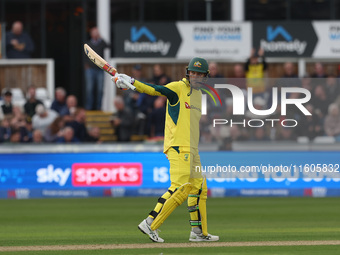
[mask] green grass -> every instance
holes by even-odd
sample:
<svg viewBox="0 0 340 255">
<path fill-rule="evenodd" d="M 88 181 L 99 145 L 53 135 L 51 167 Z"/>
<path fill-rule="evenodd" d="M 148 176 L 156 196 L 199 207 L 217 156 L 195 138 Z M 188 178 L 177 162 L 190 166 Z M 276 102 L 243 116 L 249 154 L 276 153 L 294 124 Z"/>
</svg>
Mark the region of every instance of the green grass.
<svg viewBox="0 0 340 255">
<path fill-rule="evenodd" d="M 109 250 L 72 251 L 46 251 L 16 252 L 0 253 L 2 255 L 46 255 L 44 254 L 53 255 L 80 255 L 78 254 L 87 255 L 118 255 L 122 254 L 155 255 L 163 254 L 166 255 L 187 254 L 185 255 L 211 254 L 218 255 L 216 254 L 241 255 L 253 255 L 257 254 L 266 255 L 320 255 L 329 254 L 339 255 L 339 246 L 289 246 L 291 247 L 283 246 L 276 246 L 274 247 L 224 247 L 208 248 L 204 247 L 200 248 L 156 248 L 151 250 L 141 249 Z"/>
<path fill-rule="evenodd" d="M 45 199 L 23 200 L 0 200 L 0 246 L 45 245 L 92 244 L 149 243 L 149 239 L 138 231 L 137 226 L 153 207 L 156 200 L 155 198 L 90 198 L 88 199 Z M 209 232 L 220 236 L 220 240 L 226 242 L 239 241 L 280 241 L 313 240 L 340 240 L 340 198 L 215 198 L 208 200 L 208 220 Z M 250 254 L 292 254 L 294 250 L 298 254 L 330 254 L 336 247 L 339 252 L 339 246 L 302 246 L 298 247 L 239 247 L 199 248 L 202 253 L 207 248 L 207 253 Z M 168 242 L 187 242 L 190 229 L 188 221 L 189 217 L 185 205 L 181 205 L 161 227 L 161 237 Z M 81 254 L 160 254 L 163 249 L 142 250 L 104 250 L 81 252 Z M 7 254 L 79 254 L 79 251 L 62 251 L 48 252 L 11 252 Z M 195 253 L 193 248 L 166 248 L 166 254 Z"/>
</svg>

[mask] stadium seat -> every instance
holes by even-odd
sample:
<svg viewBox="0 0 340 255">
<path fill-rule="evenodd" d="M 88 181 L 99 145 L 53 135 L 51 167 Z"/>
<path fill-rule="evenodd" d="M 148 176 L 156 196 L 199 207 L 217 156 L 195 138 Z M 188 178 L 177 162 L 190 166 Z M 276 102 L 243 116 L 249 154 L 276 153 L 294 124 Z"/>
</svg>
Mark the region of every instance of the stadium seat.
<svg viewBox="0 0 340 255">
<path fill-rule="evenodd" d="M 48 93 L 46 89 L 47 88 L 37 88 L 36 91 L 36 98 L 42 101 L 48 100 L 49 98 Z"/>
<path fill-rule="evenodd" d="M 324 144 L 331 144 L 336 142 L 336 139 L 334 137 L 330 136 L 319 136 L 315 137 L 313 142 L 315 143 Z"/>
<path fill-rule="evenodd" d="M 42 101 L 47 108 L 50 108 L 52 103 L 52 100 L 49 98 L 47 89 L 46 88 L 38 87 L 40 88 L 36 88 L 36 98 Z"/>
<path fill-rule="evenodd" d="M 12 98 L 13 102 L 15 100 L 21 100 L 25 99 L 24 96 L 24 95 L 21 89 L 19 88 L 13 88 L 9 89 L 5 88 L 2 91 L 2 96 L 6 91 L 10 90 L 12 94 Z"/>
<path fill-rule="evenodd" d="M 305 144 L 310 142 L 310 139 L 306 136 L 301 136 L 297 137 L 297 142 L 301 144 Z"/>
</svg>

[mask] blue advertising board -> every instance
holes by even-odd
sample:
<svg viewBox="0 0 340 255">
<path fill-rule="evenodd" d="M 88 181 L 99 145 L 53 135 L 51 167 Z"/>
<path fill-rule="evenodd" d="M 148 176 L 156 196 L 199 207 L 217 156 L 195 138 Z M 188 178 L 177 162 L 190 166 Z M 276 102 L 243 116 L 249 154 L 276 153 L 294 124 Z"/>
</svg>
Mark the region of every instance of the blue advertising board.
<svg viewBox="0 0 340 255">
<path fill-rule="evenodd" d="M 159 152 L 129 153 L 43 153 L 21 154 L 0 154 L 0 198 L 60 197 L 115 196 L 159 196 L 170 186 L 169 163 L 164 154 Z M 207 177 L 209 196 L 299 196 L 340 196 L 339 152 L 201 152 L 201 170 Z"/>
</svg>

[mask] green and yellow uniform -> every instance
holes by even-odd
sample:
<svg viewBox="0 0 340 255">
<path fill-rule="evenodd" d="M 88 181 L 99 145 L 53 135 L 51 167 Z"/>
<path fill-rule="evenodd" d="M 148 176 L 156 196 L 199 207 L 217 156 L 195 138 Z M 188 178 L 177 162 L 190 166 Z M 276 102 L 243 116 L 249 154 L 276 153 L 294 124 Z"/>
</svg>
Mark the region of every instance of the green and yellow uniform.
<svg viewBox="0 0 340 255">
<path fill-rule="evenodd" d="M 250 60 L 247 61 L 246 66 L 246 72 L 247 88 L 252 88 L 254 94 L 263 93 L 264 93 L 266 89 L 264 80 L 265 72 L 267 65 L 264 59 L 265 58 L 261 58 L 261 62 L 260 62 L 256 64 L 251 64 Z"/>
<path fill-rule="evenodd" d="M 189 81 L 185 78 L 180 81 L 170 83 L 164 86 L 147 84 L 135 80 L 134 85 L 139 92 L 148 94 L 154 96 L 165 96 L 168 98 L 167 103 L 164 142 L 164 153 L 167 153 L 171 147 L 182 147 L 188 150 L 191 148 L 198 148 L 199 138 L 199 121 L 201 117 L 201 102 L 202 94 L 200 90 L 192 89 L 191 92 Z"/>
<path fill-rule="evenodd" d="M 139 92 L 154 96 L 167 96 L 167 102 L 164 141 L 164 151 L 170 163 L 170 175 L 171 185 L 166 193 L 160 197 L 154 210 L 150 212 L 150 216 L 156 219 L 165 203 L 174 193 L 181 186 L 187 183 L 191 183 L 192 187 L 189 192 L 188 207 L 190 213 L 192 226 L 201 226 L 201 222 L 206 221 L 205 203 L 204 206 L 204 211 L 200 214 L 198 210 L 200 199 L 199 199 L 201 192 L 205 199 L 207 191 L 205 182 L 200 174 L 195 174 L 196 166 L 201 166 L 200 158 L 198 153 L 199 133 L 199 121 L 201 117 L 201 108 L 202 94 L 200 90 L 195 89 L 191 89 L 189 81 L 184 77 L 182 80 L 170 83 L 164 86 L 147 84 L 136 80 L 133 84 Z M 150 225 L 156 230 L 164 220 L 156 226 Z M 203 233 L 208 232 L 203 228 Z"/>
</svg>

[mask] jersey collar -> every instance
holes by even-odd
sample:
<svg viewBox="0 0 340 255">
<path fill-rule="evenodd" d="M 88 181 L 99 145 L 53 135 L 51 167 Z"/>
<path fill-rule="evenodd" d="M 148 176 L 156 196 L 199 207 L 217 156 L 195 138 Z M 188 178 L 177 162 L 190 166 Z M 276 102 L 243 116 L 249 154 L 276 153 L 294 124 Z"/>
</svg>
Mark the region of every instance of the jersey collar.
<svg viewBox="0 0 340 255">
<path fill-rule="evenodd" d="M 188 79 L 184 78 L 181 80 L 187 85 L 185 86 L 190 87 L 190 83 Z"/>
</svg>

